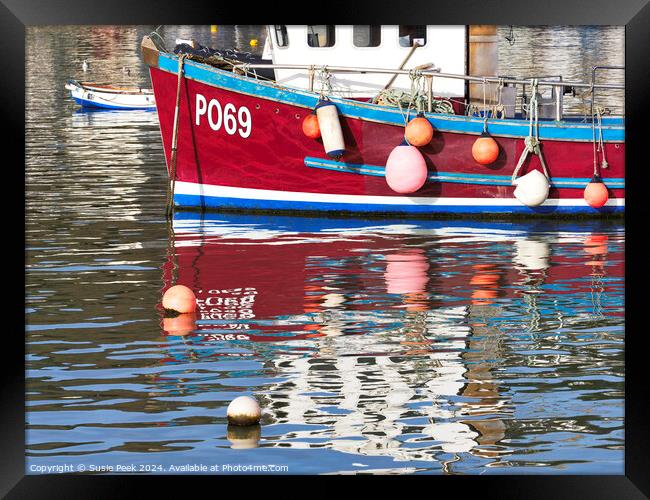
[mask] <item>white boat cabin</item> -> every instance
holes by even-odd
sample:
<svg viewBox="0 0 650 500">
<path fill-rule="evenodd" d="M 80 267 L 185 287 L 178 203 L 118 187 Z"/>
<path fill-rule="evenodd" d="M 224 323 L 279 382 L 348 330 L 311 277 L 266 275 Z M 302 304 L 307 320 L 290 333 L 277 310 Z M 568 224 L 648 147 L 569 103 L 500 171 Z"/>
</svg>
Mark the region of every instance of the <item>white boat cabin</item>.
<svg viewBox="0 0 650 500">
<path fill-rule="evenodd" d="M 342 66 L 393 69 L 398 69 L 411 52 L 402 69 L 409 70 L 429 63 L 444 73 L 467 74 L 467 26 L 461 25 L 446 26 L 430 25 L 310 25 L 303 26 L 285 25 L 268 25 L 263 58 L 272 60 L 274 64 L 291 64 L 314 65 L 317 69 L 326 66 Z M 346 97 L 366 98 L 376 95 L 394 76 L 390 74 L 358 73 L 340 73 L 332 72 L 330 81 L 334 94 Z M 302 69 L 276 69 L 275 74 L 278 83 L 300 89 L 310 89 L 309 72 Z M 433 78 L 433 95 L 445 97 L 465 97 L 465 81 L 443 78 Z M 408 91 L 411 87 L 411 80 L 408 75 L 400 75 L 391 83 L 391 88 Z M 318 69 L 315 73 L 314 90 L 320 91 L 321 85 Z M 420 45 L 413 50 L 415 44 Z"/>
</svg>

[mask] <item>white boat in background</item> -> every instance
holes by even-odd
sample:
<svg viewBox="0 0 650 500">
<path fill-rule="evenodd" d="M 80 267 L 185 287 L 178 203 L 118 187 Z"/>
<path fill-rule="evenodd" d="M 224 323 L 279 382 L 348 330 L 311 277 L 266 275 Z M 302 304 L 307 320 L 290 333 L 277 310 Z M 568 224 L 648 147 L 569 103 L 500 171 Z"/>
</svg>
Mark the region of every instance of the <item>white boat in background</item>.
<svg viewBox="0 0 650 500">
<path fill-rule="evenodd" d="M 72 97 L 80 106 L 109 109 L 128 110 L 132 109 L 145 110 L 156 110 L 155 98 L 152 89 L 144 89 L 137 87 L 122 87 L 106 84 L 101 84 L 69 80 L 64 87 L 69 90 Z"/>
</svg>

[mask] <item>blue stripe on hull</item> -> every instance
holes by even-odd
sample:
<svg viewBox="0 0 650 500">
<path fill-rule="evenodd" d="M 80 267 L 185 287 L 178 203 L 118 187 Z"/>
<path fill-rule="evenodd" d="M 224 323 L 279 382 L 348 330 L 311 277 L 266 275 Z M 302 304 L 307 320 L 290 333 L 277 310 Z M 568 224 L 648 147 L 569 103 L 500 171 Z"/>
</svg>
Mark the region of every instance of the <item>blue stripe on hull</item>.
<svg viewBox="0 0 650 500">
<path fill-rule="evenodd" d="M 235 92 L 312 109 L 316 106 L 319 99 L 318 94 L 300 90 L 284 89 L 263 81 L 241 76 L 191 61 L 186 61 L 184 67 L 186 78 Z M 339 112 L 345 116 L 404 127 L 404 119 L 399 109 L 340 98 L 331 96 L 331 101 L 335 103 Z M 591 142 L 592 138 L 591 123 L 577 123 L 571 120 L 558 122 L 552 121 L 539 121 L 539 139 L 550 139 Z M 483 119 L 463 116 L 432 113 L 424 113 L 436 129 L 442 132 L 462 133 L 474 135 L 480 135 L 483 131 Z M 489 132 L 496 137 L 526 138 L 529 132 L 529 124 L 527 120 L 496 119 L 488 121 Z M 603 125 L 603 141 L 608 142 L 624 142 L 624 120 L 619 118 L 609 118 Z M 176 56 L 160 52 L 158 68 L 175 75 L 178 70 L 178 60 Z"/>
<path fill-rule="evenodd" d="M 176 206 L 189 208 L 214 209 L 246 209 L 263 210 L 324 211 L 375 214 L 399 213 L 410 214 L 506 214 L 548 215 L 577 214 L 594 215 L 624 213 L 624 206 L 610 206 L 599 209 L 594 209 L 586 205 L 582 206 L 549 206 L 530 208 L 523 205 L 505 205 L 501 206 L 483 205 L 434 206 L 430 205 L 389 205 L 323 202 L 271 200 L 261 200 L 181 194 L 175 194 L 174 201 Z"/>
<path fill-rule="evenodd" d="M 488 174 L 477 174 L 458 172 L 435 172 L 428 175 L 427 180 L 431 182 L 438 182 L 485 185 L 504 186 L 512 186 L 511 176 Z M 385 177 L 385 167 L 365 164 L 356 164 L 311 157 L 304 157 L 304 166 L 368 176 Z M 551 186 L 566 188 L 579 188 L 584 189 L 592 178 L 580 178 L 554 177 L 550 179 Z M 608 188 L 618 188 L 623 189 L 625 185 L 623 178 L 602 178 Z"/>
<path fill-rule="evenodd" d="M 224 224 L 253 225 L 262 229 L 269 229 L 310 233 L 346 229 L 367 229 L 369 225 L 376 228 L 376 221 L 361 217 L 319 217 L 315 216 L 305 217 L 288 214 L 263 214 L 204 212 L 198 215 L 196 211 L 184 211 L 178 208 L 173 215 L 174 222 L 187 221 L 195 223 L 199 228 L 201 225 Z M 525 220 L 494 221 L 462 218 L 438 220 L 432 219 L 398 217 L 394 218 L 387 217 L 381 222 L 387 224 L 413 225 L 423 229 L 467 229 L 483 231 L 506 231 L 511 234 L 518 232 L 527 234 L 551 231 L 581 232 L 586 235 L 595 231 L 611 230 L 611 226 L 601 219 L 587 219 L 560 221 L 553 219 L 538 219 L 533 226 Z"/>
<path fill-rule="evenodd" d="M 157 106 L 141 106 L 143 107 L 135 106 L 123 106 L 108 104 L 99 103 L 97 102 L 73 97 L 74 100 L 79 104 L 84 107 L 121 110 L 155 110 Z"/>
</svg>

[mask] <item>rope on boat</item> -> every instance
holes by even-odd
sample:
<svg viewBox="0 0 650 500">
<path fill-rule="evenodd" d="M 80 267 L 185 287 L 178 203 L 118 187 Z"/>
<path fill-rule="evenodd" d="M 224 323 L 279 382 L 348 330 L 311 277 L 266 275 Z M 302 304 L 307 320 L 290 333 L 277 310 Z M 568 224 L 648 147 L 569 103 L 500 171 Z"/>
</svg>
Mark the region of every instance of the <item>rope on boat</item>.
<svg viewBox="0 0 650 500">
<path fill-rule="evenodd" d="M 166 210 L 166 215 L 169 219 L 173 215 L 174 203 L 174 196 L 176 172 L 177 150 L 179 113 L 180 103 L 180 95 L 185 55 L 181 54 L 178 59 L 178 79 L 175 110 L 170 161 L 170 167 L 168 187 L 168 192 Z"/>
<path fill-rule="evenodd" d="M 173 218 L 167 218 L 166 222 L 167 226 L 168 240 L 167 250 L 168 254 L 168 259 L 171 263 L 170 276 L 170 280 L 171 286 L 176 285 L 178 277 L 178 266 L 175 243 L 175 232 L 173 226 Z"/>
<path fill-rule="evenodd" d="M 487 133 L 488 112 L 487 111 L 487 101 L 486 92 L 487 82 L 485 78 L 483 78 L 483 116 L 484 114 L 483 121 L 483 133 Z"/>
<path fill-rule="evenodd" d="M 387 105 L 399 108 L 405 124 L 409 122 L 411 108 L 415 108 L 419 112 L 426 109 L 430 112 L 437 113 L 454 114 L 453 107 L 450 99 L 432 99 L 431 104 L 431 108 L 429 111 L 429 105 L 428 92 L 425 87 L 424 75 L 418 70 L 412 70 L 408 73 L 411 80 L 411 86 L 410 93 L 396 89 L 384 89 L 379 92 L 375 99 L 376 104 Z M 404 113 L 403 108 L 406 108 L 406 114 Z"/>
<path fill-rule="evenodd" d="M 331 78 L 332 76 L 327 67 L 328 66 L 323 66 L 319 72 L 320 94 L 320 99 L 324 99 L 329 96 L 333 92 L 333 88 L 331 82 Z"/>
<path fill-rule="evenodd" d="M 163 37 L 158 33 L 158 29 L 162 28 L 162 25 L 159 25 L 155 30 L 150 33 L 149 37 L 154 45 L 159 51 L 163 52 L 167 52 L 167 51 Z M 154 36 L 158 38 L 159 42 L 155 41 Z"/>
<path fill-rule="evenodd" d="M 605 147 L 603 138 L 602 117 L 605 112 L 605 108 L 596 105 L 595 109 L 596 123 L 595 128 L 599 129 L 598 130 L 598 138 L 594 137 L 594 175 L 600 175 L 598 166 L 597 155 L 598 152 L 601 152 L 603 158 L 600 167 L 605 169 L 609 167 L 608 163 L 606 159 Z"/>
<path fill-rule="evenodd" d="M 467 116 L 474 116 L 479 117 L 483 116 L 484 122 L 484 127 L 483 132 L 487 132 L 487 118 L 498 119 L 502 119 L 506 118 L 506 105 L 502 103 L 502 90 L 505 86 L 504 79 L 499 77 L 499 82 L 492 97 L 496 104 L 488 105 L 487 102 L 487 81 L 485 77 L 483 80 L 483 103 L 482 107 L 478 104 L 471 103 L 467 104 L 465 112 Z M 450 101 L 458 102 L 460 104 L 465 104 L 465 102 L 452 99 Z M 508 105 L 511 107 L 516 107 L 516 105 Z"/>
<path fill-rule="evenodd" d="M 528 111 L 529 119 L 529 134 L 524 141 L 525 147 L 514 170 L 511 181 L 513 186 L 518 173 L 526 159 L 529 153 L 537 155 L 539 157 L 545 176 L 550 180 L 548 172 L 540 146 L 538 131 L 538 97 L 537 88 L 538 86 L 537 79 L 533 79 L 531 84 L 532 88 L 532 93 Z"/>
<path fill-rule="evenodd" d="M 502 101 L 502 91 L 505 86 L 503 78 L 500 78 L 496 91 L 495 90 L 496 95 L 496 99 L 495 99 L 497 103 L 493 106 L 492 113 L 492 118 L 498 118 L 502 119 L 506 117 L 506 108 Z"/>
</svg>

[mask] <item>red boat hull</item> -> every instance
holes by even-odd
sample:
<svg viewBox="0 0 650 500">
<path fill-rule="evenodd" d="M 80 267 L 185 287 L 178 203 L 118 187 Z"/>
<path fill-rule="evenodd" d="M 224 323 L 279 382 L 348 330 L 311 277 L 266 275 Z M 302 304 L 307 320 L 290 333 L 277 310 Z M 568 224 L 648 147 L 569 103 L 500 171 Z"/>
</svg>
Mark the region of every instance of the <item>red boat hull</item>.
<svg viewBox="0 0 650 500">
<path fill-rule="evenodd" d="M 246 209 L 246 199 L 251 194 L 249 208 L 281 208 L 274 201 L 299 201 L 300 196 L 317 204 L 319 195 L 326 195 L 324 201 L 346 202 L 349 198 L 351 208 L 363 203 L 363 197 L 380 197 L 371 202 L 378 212 L 401 211 L 401 200 L 429 212 L 449 210 L 456 205 L 471 206 L 473 212 L 505 207 L 506 211 L 536 212 L 513 199 L 514 187 L 501 181 L 510 177 L 525 147 L 523 138 L 494 135 L 501 149 L 497 160 L 489 166 L 480 165 L 473 159 L 471 150 L 477 134 L 435 130 L 432 142 L 421 149 L 430 175 L 465 174 L 478 181 L 464 182 L 428 182 L 416 193 L 404 197 L 392 191 L 382 176 L 307 166 L 306 159 L 327 159 L 321 141 L 308 138 L 302 133 L 302 121 L 312 109 L 271 98 L 223 88 L 184 76 L 181 80 L 176 171 L 178 186 L 175 197 L 177 205 L 198 205 L 202 194 L 209 199 L 208 187 L 228 188 L 224 193 L 235 193 Z M 537 212 L 573 212 L 600 213 L 624 210 L 625 142 L 605 142 L 605 152 L 610 167 L 600 173 L 609 189 L 609 204 L 601 210 L 590 209 L 583 199 L 584 186 L 593 174 L 593 143 L 589 141 L 543 139 L 542 149 L 552 182 L 548 200 Z M 403 140 L 403 124 L 385 123 L 342 115 L 340 119 L 347 152 L 339 163 L 330 161 L 335 169 L 345 165 L 384 166 L 390 152 Z M 176 74 L 152 66 L 151 71 L 167 165 L 170 164 L 178 79 Z M 250 112 L 249 126 L 243 129 L 241 115 L 235 119 L 237 130 L 230 135 L 226 130 L 224 108 L 230 104 L 233 118 L 236 110 L 246 109 Z M 201 114 L 202 98 L 207 103 L 218 102 L 220 127 L 215 131 L 206 113 Z M 519 175 L 541 168 L 538 156 L 530 156 Z M 554 183 L 554 179 L 575 180 L 572 187 L 562 187 L 562 182 Z M 223 195 L 225 207 L 229 196 L 217 190 L 217 198 Z M 265 191 L 261 198 L 255 195 L 257 189 Z M 322 203 L 326 210 L 332 204 Z"/>
</svg>

